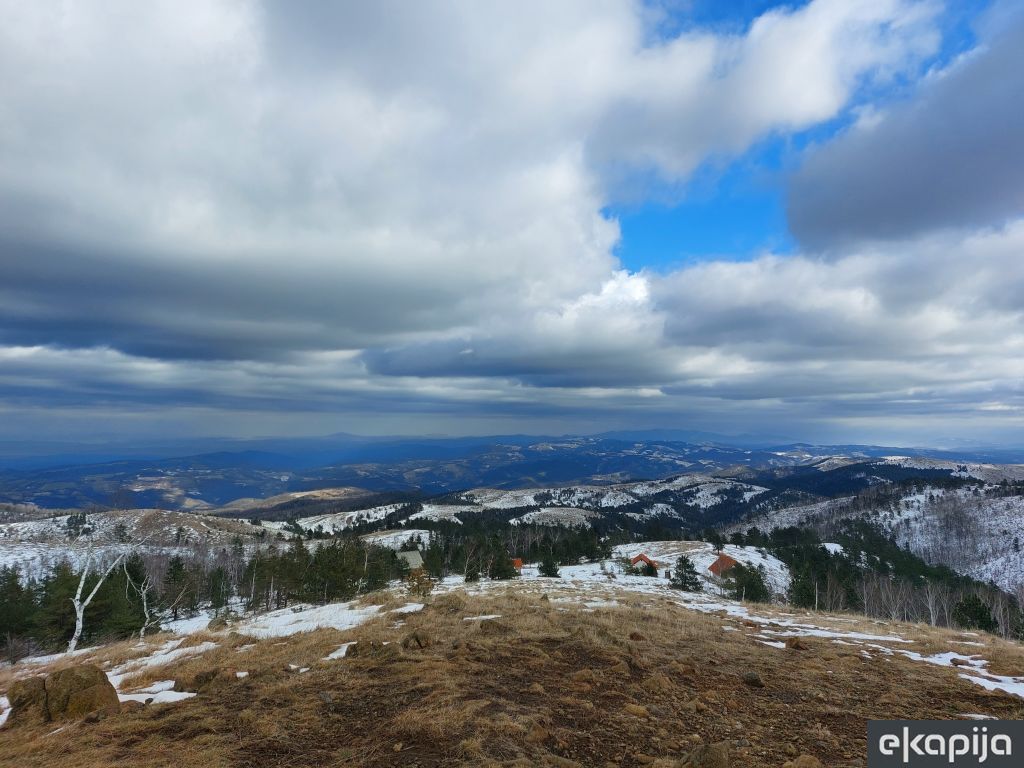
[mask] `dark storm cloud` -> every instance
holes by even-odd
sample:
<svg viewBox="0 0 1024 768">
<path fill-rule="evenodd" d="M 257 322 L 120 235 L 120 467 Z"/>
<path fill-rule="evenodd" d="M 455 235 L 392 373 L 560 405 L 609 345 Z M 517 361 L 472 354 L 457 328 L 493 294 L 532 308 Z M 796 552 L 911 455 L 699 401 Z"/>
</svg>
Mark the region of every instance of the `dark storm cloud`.
<svg viewBox="0 0 1024 768">
<path fill-rule="evenodd" d="M 789 185 L 788 216 L 793 233 L 809 249 L 825 248 L 869 239 L 899 239 L 937 229 L 999 225 L 1024 212 L 1024 15 L 1019 12 L 987 45 L 920 86 L 920 93 L 909 102 L 892 108 L 873 126 L 856 127 L 812 153 Z"/>
</svg>

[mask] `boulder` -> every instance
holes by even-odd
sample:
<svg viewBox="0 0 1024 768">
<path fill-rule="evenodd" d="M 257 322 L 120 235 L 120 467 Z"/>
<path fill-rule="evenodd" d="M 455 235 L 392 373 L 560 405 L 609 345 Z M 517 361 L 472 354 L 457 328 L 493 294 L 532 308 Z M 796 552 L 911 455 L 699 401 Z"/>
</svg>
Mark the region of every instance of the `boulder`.
<svg viewBox="0 0 1024 768">
<path fill-rule="evenodd" d="M 116 691 L 104 672 L 95 665 L 84 664 L 57 671 L 47 677 L 45 682 L 47 711 L 51 720 L 82 718 L 92 713 L 114 714 L 120 711 L 120 705 Z"/>
<path fill-rule="evenodd" d="M 8 723 L 12 725 L 24 723 L 32 723 L 45 722 L 50 719 L 47 707 L 47 698 L 44 677 L 29 677 L 12 683 L 7 694 L 11 708 L 8 718 Z"/>
</svg>

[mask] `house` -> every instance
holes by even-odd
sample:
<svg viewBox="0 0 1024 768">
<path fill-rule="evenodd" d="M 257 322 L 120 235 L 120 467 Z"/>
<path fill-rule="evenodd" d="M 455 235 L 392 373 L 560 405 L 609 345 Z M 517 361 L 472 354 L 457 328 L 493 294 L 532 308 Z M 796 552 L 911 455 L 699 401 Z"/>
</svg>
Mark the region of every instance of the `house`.
<svg viewBox="0 0 1024 768">
<path fill-rule="evenodd" d="M 515 569 L 521 572 L 523 568 L 523 560 L 520 558 L 513 558 L 512 563 Z"/>
<path fill-rule="evenodd" d="M 641 553 L 633 557 L 630 562 L 632 566 L 637 567 L 641 562 L 648 565 L 656 570 L 658 569 L 658 563 L 650 558 L 645 554 Z"/>
<path fill-rule="evenodd" d="M 716 577 L 721 578 L 725 573 L 738 564 L 737 560 L 721 552 L 717 559 L 710 565 L 708 570 Z"/>
<path fill-rule="evenodd" d="M 409 551 L 400 551 L 396 553 L 398 558 L 406 563 L 410 571 L 415 571 L 424 567 L 422 556 L 418 550 L 413 550 Z"/>
</svg>

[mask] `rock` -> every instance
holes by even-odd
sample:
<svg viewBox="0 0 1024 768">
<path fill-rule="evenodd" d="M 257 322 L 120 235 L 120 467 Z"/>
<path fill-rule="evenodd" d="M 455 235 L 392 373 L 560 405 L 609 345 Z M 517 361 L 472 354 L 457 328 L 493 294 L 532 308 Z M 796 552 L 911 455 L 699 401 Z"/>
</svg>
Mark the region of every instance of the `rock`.
<svg viewBox="0 0 1024 768">
<path fill-rule="evenodd" d="M 791 761 L 785 763 L 783 768 L 823 768 L 822 764 L 816 757 L 806 754 L 802 754 Z"/>
<path fill-rule="evenodd" d="M 528 693 L 539 695 L 544 695 L 546 692 L 545 688 L 539 683 L 535 682 L 528 688 Z"/>
<path fill-rule="evenodd" d="M 206 628 L 211 631 L 215 631 L 227 628 L 228 622 L 225 615 L 215 617 L 209 621 Z"/>
<path fill-rule="evenodd" d="M 401 751 L 403 747 L 403 743 L 402 742 L 398 742 L 393 745 L 393 751 L 397 753 Z"/>
<path fill-rule="evenodd" d="M 417 629 L 408 634 L 404 637 L 401 644 L 403 649 L 424 649 L 429 647 L 433 644 L 430 636 L 425 630 Z"/>
<path fill-rule="evenodd" d="M 728 742 L 719 742 L 712 744 L 703 744 L 695 748 L 686 759 L 683 765 L 694 768 L 729 768 L 730 763 L 729 748 Z"/>
<path fill-rule="evenodd" d="M 743 674 L 742 676 L 742 680 L 746 685 L 757 688 L 763 688 L 764 684 L 760 677 L 756 672 L 751 671 Z"/>
<path fill-rule="evenodd" d="M 103 711 L 103 715 L 120 712 L 120 704 L 116 691 L 104 672 L 94 665 L 84 664 L 57 671 L 47 677 L 45 682 L 47 711 L 51 720 L 64 719 L 77 719 L 93 713 Z"/>
<path fill-rule="evenodd" d="M 540 600 L 540 601 L 545 602 L 549 602 L 550 600 L 549 596 L 545 593 L 541 595 Z"/>
<path fill-rule="evenodd" d="M 649 712 L 646 707 L 632 703 L 626 703 L 623 708 L 625 712 L 634 716 L 645 718 L 649 716 Z"/>
<path fill-rule="evenodd" d="M 952 665 L 957 666 L 969 666 L 970 662 L 966 659 L 955 657 L 950 660 Z"/>
<path fill-rule="evenodd" d="M 637 642 L 646 640 L 645 636 L 638 632 L 634 631 L 629 634 L 629 639 L 632 641 L 637 641 Z"/>
<path fill-rule="evenodd" d="M 810 650 L 810 647 L 798 637 L 787 637 L 785 641 L 785 647 L 790 650 L 805 651 Z"/>
<path fill-rule="evenodd" d="M 7 694 L 11 708 L 8 718 L 8 723 L 12 726 L 16 724 L 45 722 L 50 719 L 47 707 L 47 698 L 44 677 L 31 677 L 15 681 L 11 684 Z"/>
</svg>

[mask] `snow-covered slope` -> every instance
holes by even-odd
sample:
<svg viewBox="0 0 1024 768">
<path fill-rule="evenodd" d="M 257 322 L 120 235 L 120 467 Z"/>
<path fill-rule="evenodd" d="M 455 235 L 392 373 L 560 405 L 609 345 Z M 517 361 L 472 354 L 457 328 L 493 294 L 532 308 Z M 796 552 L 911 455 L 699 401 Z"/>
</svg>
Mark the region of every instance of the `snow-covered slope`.
<svg viewBox="0 0 1024 768">
<path fill-rule="evenodd" d="M 16 565 L 25 573 L 34 575 L 64 559 L 77 565 L 90 548 L 101 561 L 109 553 L 122 551 L 127 545 L 140 545 L 144 551 L 173 553 L 183 547 L 228 548 L 239 538 L 248 546 L 261 536 L 261 528 L 242 521 L 184 512 L 152 509 L 98 511 L 87 516 L 90 533 L 74 544 L 68 528 L 68 516 L 64 515 L 45 519 L 0 525 L 0 565 Z"/>
<path fill-rule="evenodd" d="M 828 538 L 838 523 L 846 519 L 861 518 L 876 522 L 893 535 L 898 543 L 929 562 L 946 565 L 959 572 L 984 581 L 991 581 L 1012 592 L 1024 586 L 1024 495 L 1003 495 L 1000 487 L 980 482 L 956 488 L 942 488 L 925 485 L 873 504 L 847 497 L 777 510 L 750 517 L 727 528 L 727 532 L 755 526 L 763 530 L 792 526 L 811 526 Z"/>
<path fill-rule="evenodd" d="M 660 568 L 671 569 L 680 555 L 686 555 L 693 563 L 698 572 L 705 580 L 707 590 L 713 591 L 718 587 L 708 568 L 717 560 L 719 554 L 711 544 L 701 541 L 658 541 L 654 542 L 640 542 L 618 545 L 613 550 L 614 556 L 631 558 L 643 553 L 659 564 Z M 781 561 L 763 550 L 746 546 L 724 545 L 720 551 L 745 565 L 756 568 L 762 565 L 765 569 L 768 583 L 776 594 L 785 595 L 789 587 L 790 577 L 788 567 Z"/>
</svg>

